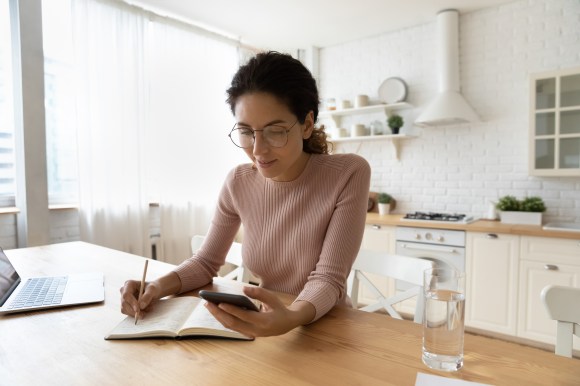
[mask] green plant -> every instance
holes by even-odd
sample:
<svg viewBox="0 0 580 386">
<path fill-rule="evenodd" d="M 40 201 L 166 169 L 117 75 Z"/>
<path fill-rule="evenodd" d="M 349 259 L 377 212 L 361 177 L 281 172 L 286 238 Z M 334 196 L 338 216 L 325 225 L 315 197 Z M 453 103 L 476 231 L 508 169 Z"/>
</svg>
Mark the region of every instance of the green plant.
<svg viewBox="0 0 580 386">
<path fill-rule="evenodd" d="M 545 205 L 541 197 L 534 196 L 533 197 L 529 197 L 524 199 L 521 203 L 521 210 L 527 212 L 544 212 L 546 209 Z"/>
<path fill-rule="evenodd" d="M 508 195 L 507 196 L 501 197 L 498 202 L 496 206 L 497 209 L 501 211 L 519 211 L 520 209 L 520 204 L 519 200 L 514 197 L 515 196 Z"/>
<path fill-rule="evenodd" d="M 392 196 L 386 193 L 379 193 L 377 196 L 377 201 L 378 203 L 387 204 L 391 202 L 392 198 Z"/>
<path fill-rule="evenodd" d="M 389 127 L 389 128 L 393 129 L 396 128 L 400 128 L 403 126 L 404 122 L 403 118 L 399 115 L 395 114 L 389 117 L 387 122 Z"/>
<path fill-rule="evenodd" d="M 542 198 L 536 196 L 532 197 L 528 197 L 520 201 L 513 196 L 509 195 L 500 198 L 497 204 L 496 208 L 501 211 L 512 211 L 535 212 L 544 212 L 546 208 Z"/>
</svg>

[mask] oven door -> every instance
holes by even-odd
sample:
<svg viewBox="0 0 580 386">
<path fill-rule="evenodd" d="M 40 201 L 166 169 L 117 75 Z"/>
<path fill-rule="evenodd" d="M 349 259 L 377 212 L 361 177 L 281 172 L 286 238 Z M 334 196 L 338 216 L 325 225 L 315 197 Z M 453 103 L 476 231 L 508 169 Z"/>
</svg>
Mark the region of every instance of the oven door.
<svg viewBox="0 0 580 386">
<path fill-rule="evenodd" d="M 430 260 L 435 262 L 437 268 L 453 268 L 461 271 L 465 271 L 465 248 L 452 246 L 419 243 L 404 241 L 396 241 L 396 254 Z M 395 306 L 396 310 L 410 318 L 414 315 L 416 299 L 412 298 L 405 301 Z M 406 291 L 413 286 L 409 283 L 397 280 L 395 283 L 395 293 Z"/>
<path fill-rule="evenodd" d="M 465 270 L 465 248 L 461 247 L 418 243 L 403 241 L 396 241 L 396 254 L 426 259 L 434 261 L 439 268 L 452 268 L 464 272 Z"/>
</svg>

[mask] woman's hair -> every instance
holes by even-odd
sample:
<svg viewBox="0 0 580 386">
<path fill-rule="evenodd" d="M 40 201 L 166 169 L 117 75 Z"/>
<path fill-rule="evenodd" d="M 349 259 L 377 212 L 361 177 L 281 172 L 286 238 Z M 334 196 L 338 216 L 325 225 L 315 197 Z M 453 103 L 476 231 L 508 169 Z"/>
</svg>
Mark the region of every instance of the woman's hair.
<svg viewBox="0 0 580 386">
<path fill-rule="evenodd" d="M 307 68 L 298 60 L 289 55 L 273 51 L 258 54 L 249 60 L 247 64 L 241 66 L 233 78 L 230 87 L 227 91 L 227 102 L 230 106 L 232 113 L 235 114 L 235 106 L 238 98 L 247 93 L 260 92 L 269 93 L 282 101 L 298 119 L 302 125 L 305 121 L 307 114 L 312 110 L 316 124 L 318 116 L 319 97 L 316 82 Z M 329 144 L 323 126 L 314 129 L 310 138 L 303 140 L 303 150 L 308 153 L 321 154 L 329 154 Z"/>
</svg>

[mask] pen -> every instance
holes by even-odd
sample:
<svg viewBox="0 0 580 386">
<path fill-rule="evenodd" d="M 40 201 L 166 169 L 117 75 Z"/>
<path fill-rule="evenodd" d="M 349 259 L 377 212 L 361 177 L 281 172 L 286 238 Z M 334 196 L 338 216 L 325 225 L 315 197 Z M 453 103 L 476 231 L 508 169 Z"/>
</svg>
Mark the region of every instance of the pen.
<svg viewBox="0 0 580 386">
<path fill-rule="evenodd" d="M 144 290 L 145 284 L 146 275 L 148 266 L 148 261 L 146 258 L 142 279 L 140 284 L 140 288 L 138 298 L 138 307 Z M 140 315 L 140 307 L 139 309 L 135 315 L 135 326 L 137 323 L 138 319 Z"/>
</svg>

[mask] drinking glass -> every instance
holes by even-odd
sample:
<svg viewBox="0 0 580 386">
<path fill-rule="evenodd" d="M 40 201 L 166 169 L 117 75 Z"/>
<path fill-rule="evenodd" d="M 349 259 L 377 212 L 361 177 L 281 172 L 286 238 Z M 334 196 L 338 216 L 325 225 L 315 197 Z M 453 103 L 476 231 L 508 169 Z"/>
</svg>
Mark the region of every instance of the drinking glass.
<svg viewBox="0 0 580 386">
<path fill-rule="evenodd" d="M 429 368 L 445 371 L 458 371 L 463 365 L 465 294 L 465 273 L 449 268 L 435 268 L 424 271 L 424 288 L 425 302 L 423 324 L 422 360 Z"/>
</svg>

